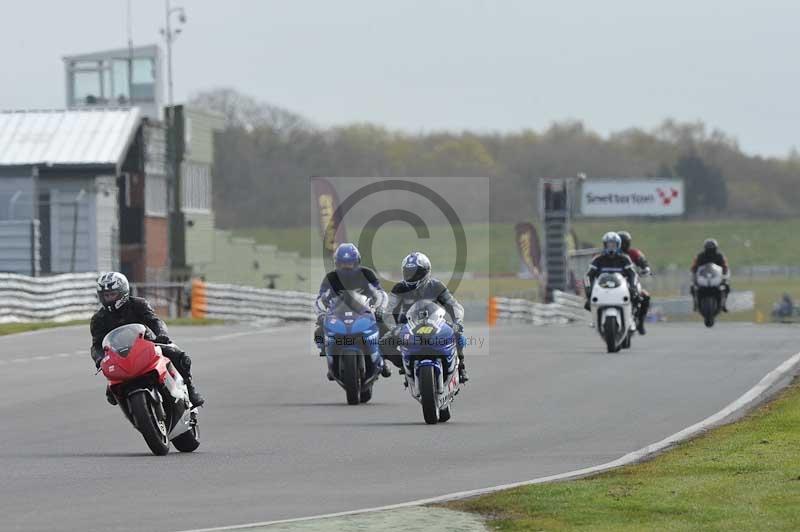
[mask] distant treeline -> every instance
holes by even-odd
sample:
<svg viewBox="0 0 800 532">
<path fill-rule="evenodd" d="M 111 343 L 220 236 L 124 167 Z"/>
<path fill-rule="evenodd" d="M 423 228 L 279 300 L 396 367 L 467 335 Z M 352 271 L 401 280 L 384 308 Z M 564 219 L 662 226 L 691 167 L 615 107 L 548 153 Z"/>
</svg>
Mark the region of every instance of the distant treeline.
<svg viewBox="0 0 800 532">
<path fill-rule="evenodd" d="M 260 102 L 228 88 L 199 93 L 193 100 L 193 105 L 225 114 L 227 128 L 217 136 L 214 201 L 218 224 L 224 228 L 262 226 L 305 226 L 310 220 L 309 176 L 459 176 L 491 176 L 492 221 L 511 222 L 533 218 L 536 205 L 537 178 L 576 176 L 579 172 L 598 177 L 680 176 L 686 179 L 689 216 L 694 217 L 783 217 L 800 213 L 800 155 L 793 153 L 784 159 L 750 156 L 742 153 L 734 139 L 717 130 L 708 132 L 703 123 L 678 123 L 669 119 L 654 130 L 628 129 L 605 138 L 587 129 L 580 121 L 556 123 L 543 132 L 530 130 L 508 133 L 437 132 L 414 135 L 364 123 L 323 129 L 292 112 Z M 463 213 L 465 222 L 485 220 L 470 220 L 471 213 Z"/>
</svg>

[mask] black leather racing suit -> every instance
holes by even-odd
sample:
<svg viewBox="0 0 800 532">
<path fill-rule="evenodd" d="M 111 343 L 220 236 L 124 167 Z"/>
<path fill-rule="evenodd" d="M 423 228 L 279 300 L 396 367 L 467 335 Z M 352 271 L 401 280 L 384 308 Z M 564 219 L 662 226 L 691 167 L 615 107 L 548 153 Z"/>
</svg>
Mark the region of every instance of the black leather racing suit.
<svg viewBox="0 0 800 532">
<path fill-rule="evenodd" d="M 444 283 L 434 278 L 430 278 L 413 287 L 404 281 L 394 285 L 390 292 L 388 310 L 392 315 L 397 325 L 406 323 L 406 313 L 413 304 L 421 300 L 432 300 L 441 305 L 448 313 L 456 325 L 457 351 L 460 364 L 463 368 L 464 358 L 461 337 L 462 330 L 457 330 L 463 327 L 464 311 L 463 307 L 452 294 Z M 397 326 L 393 332 L 385 341 L 384 358 L 388 359 L 399 368 L 402 368 L 402 359 L 397 347 L 399 340 L 394 333 L 398 330 Z"/>
<path fill-rule="evenodd" d="M 644 253 L 640 250 L 636 248 L 629 248 L 627 251 L 623 250 L 625 254 L 627 254 L 636 267 L 638 267 L 640 271 L 650 271 L 650 265 Z M 637 313 L 637 320 L 639 323 L 643 323 L 647 316 L 649 309 L 651 300 L 649 292 L 642 287 L 639 292 L 640 300 Z M 643 327 L 640 331 L 643 331 Z"/>
<path fill-rule="evenodd" d="M 112 313 L 103 307 L 91 317 L 90 328 L 92 338 L 91 355 L 97 366 L 104 356 L 102 341 L 107 334 L 119 326 L 130 324 L 142 324 L 151 329 L 156 336 L 167 336 L 168 332 L 166 325 L 158 316 L 148 302 L 144 298 L 132 297 L 120 308 Z M 171 360 L 176 369 L 188 385 L 192 385 L 191 364 L 191 358 L 174 344 L 168 345 L 160 344 L 162 353 Z"/>
<path fill-rule="evenodd" d="M 379 337 L 384 335 L 390 330 L 383 320 L 383 312 L 386 306 L 387 295 L 380 285 L 380 281 L 374 271 L 365 267 L 360 267 L 351 271 L 344 271 L 340 273 L 333 271 L 326 274 L 320 286 L 319 293 L 315 303 L 315 307 L 317 314 L 317 321 L 314 333 L 314 340 L 320 350 L 320 354 L 324 355 L 324 341 L 322 327 L 322 322 L 332 299 L 344 291 L 355 291 L 370 298 L 372 305 L 375 309 L 375 315 L 379 330 Z"/>
</svg>

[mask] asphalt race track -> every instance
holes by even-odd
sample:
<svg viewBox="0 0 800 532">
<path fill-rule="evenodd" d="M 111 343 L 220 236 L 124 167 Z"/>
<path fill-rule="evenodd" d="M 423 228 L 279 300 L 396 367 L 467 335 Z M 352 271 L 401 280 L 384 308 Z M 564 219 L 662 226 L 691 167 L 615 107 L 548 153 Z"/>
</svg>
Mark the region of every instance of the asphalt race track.
<svg viewBox="0 0 800 532">
<path fill-rule="evenodd" d="M 309 325 L 257 331 L 244 326 L 173 329 L 172 335 L 193 357 L 197 381 L 209 404 L 201 412 L 201 447 L 195 454 L 155 457 L 118 410 L 105 402 L 102 375 L 96 376 L 87 352 L 88 330 L 72 328 L 0 338 L 0 510 L 2 530 L 178 530 L 295 517 L 384 505 L 553 474 L 605 462 L 665 437 L 723 408 L 800 348 L 795 327 L 721 324 L 711 330 L 695 323 L 653 326 L 648 336 L 635 338 L 632 351 L 608 355 L 595 331 L 582 327 L 498 327 L 484 346 L 467 353 L 471 382 L 457 399 L 450 423 L 426 427 L 419 405 L 405 391 L 398 375 L 377 384 L 372 404 L 347 407 L 342 389 L 325 379 L 322 359 L 312 355 Z M 485 335 L 488 329 L 473 327 L 466 332 Z"/>
</svg>

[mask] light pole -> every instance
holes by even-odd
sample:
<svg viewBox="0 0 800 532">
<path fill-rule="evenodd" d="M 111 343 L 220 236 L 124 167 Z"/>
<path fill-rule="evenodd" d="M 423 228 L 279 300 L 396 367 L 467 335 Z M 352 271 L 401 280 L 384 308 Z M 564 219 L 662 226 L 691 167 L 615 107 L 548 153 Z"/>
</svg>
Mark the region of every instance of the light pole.
<svg viewBox="0 0 800 532">
<path fill-rule="evenodd" d="M 166 117 L 167 127 L 167 158 L 168 164 L 166 189 L 167 199 L 167 262 L 166 267 L 172 280 L 172 257 L 174 237 L 173 233 L 177 227 L 176 223 L 180 210 L 180 201 L 178 191 L 178 181 L 177 140 L 174 116 L 173 83 L 172 52 L 172 45 L 182 31 L 181 27 L 173 28 L 172 23 L 172 15 L 177 15 L 179 25 L 186 24 L 187 18 L 183 7 L 171 7 L 171 0 L 165 0 L 165 27 L 159 31 L 165 40 L 167 55 L 168 101 Z"/>
<path fill-rule="evenodd" d="M 168 98 L 168 105 L 170 109 L 173 104 L 173 91 L 172 56 L 172 43 L 175 41 L 182 31 L 180 27 L 172 29 L 172 16 L 178 14 L 178 22 L 182 25 L 186 23 L 187 19 L 185 11 L 183 7 L 171 7 L 171 0 L 165 0 L 165 27 L 161 29 L 161 33 L 165 40 L 167 55 Z"/>
</svg>

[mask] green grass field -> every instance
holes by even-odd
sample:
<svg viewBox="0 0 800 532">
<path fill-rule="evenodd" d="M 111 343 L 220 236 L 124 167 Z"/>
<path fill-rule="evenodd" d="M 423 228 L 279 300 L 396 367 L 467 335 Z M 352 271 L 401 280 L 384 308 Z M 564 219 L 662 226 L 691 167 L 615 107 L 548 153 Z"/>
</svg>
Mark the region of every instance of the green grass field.
<svg viewBox="0 0 800 532">
<path fill-rule="evenodd" d="M 695 254 L 700 251 L 704 239 L 708 237 L 716 238 L 733 267 L 759 265 L 799 266 L 800 262 L 797 251 L 800 247 L 800 218 L 767 221 L 756 220 L 687 221 L 683 220 L 661 221 L 580 221 L 573 224 L 580 241 L 597 242 L 606 230 L 627 230 L 633 234 L 634 246 L 642 248 L 655 268 L 663 268 L 674 265 L 681 269 L 688 269 Z"/>
<path fill-rule="evenodd" d="M 701 437 L 686 443 L 648 462 L 626 467 L 587 479 L 525 487 L 449 504 L 449 508 L 479 513 L 487 517 L 490 528 L 503 531 L 600 531 L 617 532 L 650 530 L 679 531 L 757 531 L 800 530 L 800 430 L 800 386 L 796 383 L 774 401 L 765 405 L 742 421 L 716 429 Z"/>
<path fill-rule="evenodd" d="M 657 221 L 576 221 L 573 226 L 581 242 L 597 243 L 605 231 L 626 229 L 632 233 L 636 245 L 644 250 L 657 270 L 671 266 L 686 270 L 706 237 L 716 237 L 733 266 L 770 265 L 797 266 L 800 246 L 800 218 L 782 220 L 734 220 L 700 221 L 671 220 Z M 430 239 L 418 239 L 414 230 L 407 225 L 397 223 L 384 225 L 374 236 L 374 257 L 379 270 L 397 270 L 402 256 L 415 249 L 423 251 L 430 256 L 436 268 L 449 271 L 454 264 L 455 244 L 449 227 L 432 227 Z M 467 271 L 489 273 L 514 273 L 520 269 L 513 224 L 465 224 L 468 246 Z M 298 252 L 309 257 L 311 245 L 318 246 L 319 238 L 316 228 L 252 228 L 236 230 L 236 235 L 254 238 L 257 242 L 277 245 L 280 249 Z M 355 228 L 349 228 L 348 237 L 358 245 L 361 236 Z"/>
</svg>

